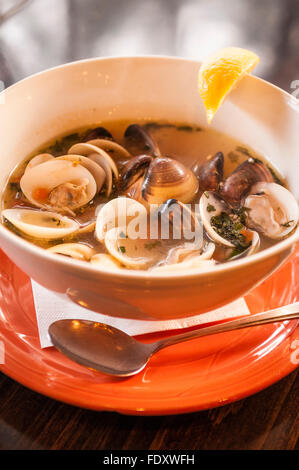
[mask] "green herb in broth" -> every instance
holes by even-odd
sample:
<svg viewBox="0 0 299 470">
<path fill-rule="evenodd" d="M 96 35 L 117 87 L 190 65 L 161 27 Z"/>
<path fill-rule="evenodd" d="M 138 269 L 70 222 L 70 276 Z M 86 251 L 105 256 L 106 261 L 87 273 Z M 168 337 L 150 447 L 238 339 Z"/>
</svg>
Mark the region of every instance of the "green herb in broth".
<svg viewBox="0 0 299 470">
<path fill-rule="evenodd" d="M 161 246 L 161 241 L 157 240 L 156 240 L 152 242 L 145 243 L 144 246 L 147 250 L 151 250 L 159 246 Z"/>
<path fill-rule="evenodd" d="M 252 153 L 248 150 L 248 148 L 241 146 L 237 146 L 236 149 L 236 151 L 242 153 L 248 157 L 249 158 L 253 158 L 253 157 Z"/>
<path fill-rule="evenodd" d="M 150 130 L 159 130 L 165 128 L 175 128 L 177 127 L 173 124 L 167 123 L 149 122 L 144 125 L 144 127 L 145 129 Z"/>
<path fill-rule="evenodd" d="M 239 159 L 239 155 L 235 152 L 231 151 L 232 152 L 229 152 L 227 156 L 228 156 L 228 157 L 232 163 L 238 163 Z"/>
<path fill-rule="evenodd" d="M 189 132 L 193 132 L 194 130 L 194 128 L 188 125 L 181 125 L 183 126 L 178 126 L 177 129 L 179 131 Z"/>
<path fill-rule="evenodd" d="M 53 144 L 49 147 L 44 150 L 50 153 L 51 153 L 55 156 L 57 156 L 61 153 L 65 153 L 69 147 L 70 147 L 74 144 L 80 141 L 81 135 L 77 132 L 70 134 L 58 140 Z"/>
<path fill-rule="evenodd" d="M 284 184 L 280 178 L 278 177 L 276 173 L 271 166 L 267 165 L 269 170 L 271 173 L 273 177 L 275 183 L 279 184 L 283 186 L 284 186 Z"/>
<path fill-rule="evenodd" d="M 156 122 L 149 122 L 144 125 L 145 129 L 151 130 L 155 130 L 168 129 L 170 128 L 185 132 L 199 132 L 203 129 L 197 126 L 192 126 L 185 124 L 176 125 L 174 124 L 166 123 L 160 122 L 162 123 Z"/>
</svg>

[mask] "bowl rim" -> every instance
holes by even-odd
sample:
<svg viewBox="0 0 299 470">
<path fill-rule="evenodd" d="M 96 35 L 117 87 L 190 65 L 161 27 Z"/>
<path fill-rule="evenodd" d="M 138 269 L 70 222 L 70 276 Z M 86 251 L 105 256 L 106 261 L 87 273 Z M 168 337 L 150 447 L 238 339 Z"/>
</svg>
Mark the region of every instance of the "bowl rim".
<svg viewBox="0 0 299 470">
<path fill-rule="evenodd" d="M 20 237 L 12 232 L 0 222 L 0 235 L 4 237 L 7 241 L 17 245 L 19 249 L 22 249 L 35 256 L 40 257 L 45 261 L 51 261 L 63 267 L 71 268 L 75 271 L 83 271 L 92 274 L 103 274 L 109 278 L 124 278 L 148 280 L 164 280 L 169 278 L 174 279 L 203 277 L 208 275 L 225 273 L 235 268 L 245 267 L 261 261 L 292 247 L 295 243 L 299 241 L 299 225 L 290 236 L 280 241 L 274 245 L 250 256 L 227 262 L 216 265 L 206 270 L 199 268 L 193 268 L 176 272 L 169 271 L 159 272 L 144 270 L 131 270 L 126 268 L 111 270 L 97 267 L 90 263 L 58 255 L 50 252 Z M 94 62 L 132 60 L 133 61 L 166 61 L 192 63 L 200 66 L 201 62 L 195 59 L 182 57 L 162 55 L 153 55 L 95 57 L 78 60 L 69 62 L 43 70 L 24 78 L 12 85 L 2 91 L 0 95 L 12 92 L 23 83 L 31 80 L 37 77 L 68 68 L 75 67 L 81 64 Z M 284 101 L 285 106 L 289 106 L 293 112 L 299 112 L 299 101 L 289 93 L 275 85 L 261 78 L 251 75 L 247 75 L 247 79 L 260 82 L 266 87 L 270 87 L 288 99 Z"/>
</svg>

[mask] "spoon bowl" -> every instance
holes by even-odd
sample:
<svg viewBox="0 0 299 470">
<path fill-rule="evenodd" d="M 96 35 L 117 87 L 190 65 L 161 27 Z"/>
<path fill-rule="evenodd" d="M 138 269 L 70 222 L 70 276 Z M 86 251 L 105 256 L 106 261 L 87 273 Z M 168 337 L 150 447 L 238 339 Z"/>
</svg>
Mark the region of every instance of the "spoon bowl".
<svg viewBox="0 0 299 470">
<path fill-rule="evenodd" d="M 84 320 L 60 320 L 50 325 L 49 332 L 54 346 L 71 359 L 89 368 L 103 372 L 107 374 L 123 377 L 136 374 L 144 368 L 155 349 L 153 344 L 143 344 L 119 329 L 113 327 L 102 323 Z"/>
</svg>

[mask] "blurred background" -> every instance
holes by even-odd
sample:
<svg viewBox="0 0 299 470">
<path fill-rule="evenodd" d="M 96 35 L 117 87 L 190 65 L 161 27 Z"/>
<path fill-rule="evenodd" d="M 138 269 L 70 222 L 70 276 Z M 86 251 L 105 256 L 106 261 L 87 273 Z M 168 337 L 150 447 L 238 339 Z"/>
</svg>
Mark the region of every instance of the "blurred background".
<svg viewBox="0 0 299 470">
<path fill-rule="evenodd" d="M 6 87 L 18 80 L 43 69 L 74 60 L 98 56 L 152 54 L 180 56 L 201 59 L 218 48 L 231 45 L 253 49 L 261 58 L 261 62 L 254 73 L 290 91 L 291 82 L 299 78 L 299 0 L 96 0 L 0 0 L 0 78 Z"/>
</svg>

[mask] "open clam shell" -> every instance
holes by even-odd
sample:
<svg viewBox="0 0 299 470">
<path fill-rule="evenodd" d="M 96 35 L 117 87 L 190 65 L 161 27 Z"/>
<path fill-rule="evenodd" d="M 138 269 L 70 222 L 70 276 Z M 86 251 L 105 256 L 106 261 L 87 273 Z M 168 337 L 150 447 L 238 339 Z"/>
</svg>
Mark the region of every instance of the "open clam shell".
<svg viewBox="0 0 299 470">
<path fill-rule="evenodd" d="M 89 143 L 79 143 L 74 145 L 69 149 L 68 154 L 74 154 L 81 155 L 87 157 L 97 163 L 104 170 L 106 177 L 105 184 L 106 182 L 106 195 L 109 196 L 112 190 L 113 174 L 117 181 L 118 179 L 118 171 L 117 167 L 115 163 L 108 153 L 103 150 L 97 146 Z"/>
<path fill-rule="evenodd" d="M 190 207 L 175 199 L 168 199 L 159 207 L 158 211 L 160 218 L 160 224 L 161 236 L 168 236 L 168 233 L 172 232 L 171 235 L 174 239 L 178 239 L 184 245 L 177 248 L 177 253 L 181 256 L 186 255 L 197 250 L 202 250 L 204 245 L 202 225 L 194 211 Z M 175 249 L 171 250 L 175 253 Z"/>
<path fill-rule="evenodd" d="M 228 257 L 225 261 L 229 261 L 234 260 L 248 256 L 252 255 L 253 254 L 258 251 L 260 244 L 260 237 L 258 233 L 258 232 L 249 229 L 245 229 L 243 232 L 246 238 L 246 243 L 248 243 L 248 247 L 244 249 L 244 248 L 240 249 L 236 248 L 231 250 L 231 252 Z"/>
<path fill-rule="evenodd" d="M 37 155 L 31 159 L 28 163 L 26 167 L 25 172 L 38 165 L 54 159 L 55 157 L 52 155 L 48 153 L 45 153 Z"/>
<path fill-rule="evenodd" d="M 208 244 L 204 244 L 201 250 L 190 249 L 188 245 L 170 250 L 169 254 L 166 261 L 166 264 L 174 264 L 179 263 L 188 259 L 191 257 L 195 257 L 202 260 L 207 260 L 211 259 L 214 253 L 215 249 L 215 244 L 211 242 L 206 243 Z"/>
<path fill-rule="evenodd" d="M 99 192 L 104 184 L 106 175 L 105 172 L 101 166 L 100 166 L 92 160 L 84 156 L 78 155 L 67 154 L 59 157 L 56 157 L 55 161 L 64 160 L 65 160 L 73 162 L 73 165 L 80 165 L 87 169 L 92 175 L 94 178 L 96 182 L 97 186 L 97 192 Z"/>
<path fill-rule="evenodd" d="M 116 270 L 123 269 L 122 265 L 114 258 L 110 255 L 105 253 L 97 253 L 91 257 L 90 262 L 93 265 L 101 269 L 114 270 Z"/>
<path fill-rule="evenodd" d="M 229 207 L 217 194 L 210 191 L 206 191 L 201 195 L 199 206 L 200 210 L 200 214 L 204 227 L 211 239 L 218 243 L 230 247 L 234 247 L 233 243 L 225 238 L 218 234 L 215 228 L 212 224 L 212 220 L 214 216 L 219 216 L 223 213 L 229 214 L 232 211 Z"/>
<path fill-rule="evenodd" d="M 160 273 L 166 273 L 172 272 L 183 271 L 193 269 L 199 269 L 202 271 L 208 271 L 214 268 L 215 264 L 215 260 L 208 260 L 202 259 L 201 255 L 192 255 L 181 262 L 172 264 L 167 264 L 153 267 L 149 272 Z"/>
<path fill-rule="evenodd" d="M 132 156 L 122 145 L 121 145 L 111 140 L 103 139 L 93 139 L 86 142 L 87 143 L 91 145 L 94 145 L 109 153 L 109 152 L 113 153 L 113 159 L 117 158 L 117 159 L 121 158 L 123 160 L 127 160 L 133 157 Z"/>
<path fill-rule="evenodd" d="M 241 256 L 247 256 L 257 251 L 260 243 L 260 238 L 257 232 L 251 230 L 240 221 L 240 216 L 232 211 L 232 209 L 215 193 L 207 191 L 202 194 L 200 201 L 200 213 L 204 227 L 210 238 L 216 242 L 216 243 L 232 249 L 229 259 L 235 258 Z"/>
<path fill-rule="evenodd" d="M 83 166 L 79 164 L 75 165 L 70 161 L 63 159 L 56 158 L 34 166 L 24 173 L 20 181 L 20 186 L 23 193 L 29 201 L 37 207 L 46 208 L 52 207 L 56 210 L 70 211 L 86 204 L 94 197 L 97 191 L 97 184 L 92 174 Z"/>
<path fill-rule="evenodd" d="M 105 235 L 105 246 L 110 255 L 120 263 L 125 266 L 131 269 L 147 269 L 152 263 L 152 257 L 144 247 L 144 240 L 138 239 L 135 240 L 124 237 L 123 234 L 125 233 L 126 227 L 117 227 L 107 231 Z"/>
<path fill-rule="evenodd" d="M 42 239 L 57 239 L 64 238 L 76 232 L 80 225 L 75 221 L 67 217 L 55 212 L 16 208 L 13 209 L 7 209 L 1 212 L 2 217 L 7 220 L 19 230 L 30 237 Z"/>
<path fill-rule="evenodd" d="M 70 257 L 76 259 L 84 261 L 89 261 L 94 254 L 94 250 L 88 246 L 82 243 L 62 243 L 64 244 L 59 244 L 47 249 L 49 250 L 50 252 Z"/>
<path fill-rule="evenodd" d="M 251 188 L 250 194 L 245 200 L 244 204 L 247 210 L 247 218 L 246 222 L 249 227 L 262 233 L 267 237 L 273 239 L 279 239 L 283 238 L 293 231 L 298 224 L 299 214 L 298 204 L 293 194 L 284 187 L 276 183 L 259 182 Z"/>
<path fill-rule="evenodd" d="M 112 228 L 123 227 L 123 232 L 127 237 L 128 226 L 131 220 L 135 218 L 139 219 L 147 216 L 147 212 L 144 206 L 136 200 L 124 197 L 117 198 L 113 199 L 100 207 L 97 214 L 95 233 L 96 238 L 100 241 L 104 241 L 106 232 Z"/>
</svg>

